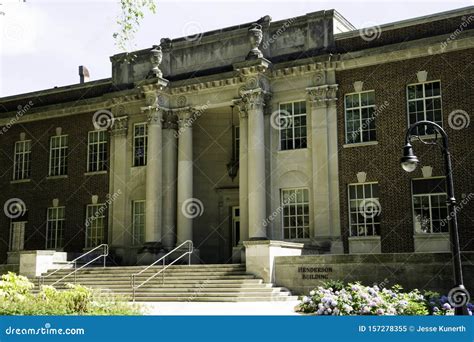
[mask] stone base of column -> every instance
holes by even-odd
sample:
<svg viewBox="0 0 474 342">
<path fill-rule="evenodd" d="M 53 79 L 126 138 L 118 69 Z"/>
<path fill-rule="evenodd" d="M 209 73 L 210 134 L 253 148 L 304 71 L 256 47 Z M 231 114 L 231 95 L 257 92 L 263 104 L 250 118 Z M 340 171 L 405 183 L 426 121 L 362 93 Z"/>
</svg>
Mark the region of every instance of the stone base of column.
<svg viewBox="0 0 474 342">
<path fill-rule="evenodd" d="M 284 241 L 270 240 L 266 241 L 244 241 L 243 243 L 245 247 L 246 261 L 246 272 L 258 276 L 268 283 L 272 283 L 274 280 L 274 259 L 278 256 L 301 256 L 305 244 Z"/>
<path fill-rule="evenodd" d="M 201 264 L 200 253 L 199 249 L 194 249 L 191 255 L 192 256 L 187 255 L 183 256 L 180 260 L 176 262 L 176 265 L 184 265 L 189 264 L 189 260 L 191 264 Z M 187 252 L 188 250 L 187 248 L 183 248 L 177 250 L 169 255 L 166 259 L 167 264 L 175 260 L 180 257 L 183 253 Z"/>
<path fill-rule="evenodd" d="M 252 237 L 248 239 L 250 240 L 248 241 L 265 241 L 270 239 L 266 237 Z"/>
<path fill-rule="evenodd" d="M 148 242 L 144 244 L 144 246 L 138 251 L 137 256 L 137 265 L 149 265 L 160 258 L 161 257 L 166 253 L 161 243 L 159 242 Z"/>
<path fill-rule="evenodd" d="M 239 245 L 232 248 L 232 263 L 245 263 L 245 246 L 244 248 L 243 244 L 239 244 Z"/>
<path fill-rule="evenodd" d="M 344 254 L 344 250 L 343 241 L 340 239 L 336 239 L 331 242 L 331 246 L 330 253 L 333 254 Z"/>
</svg>

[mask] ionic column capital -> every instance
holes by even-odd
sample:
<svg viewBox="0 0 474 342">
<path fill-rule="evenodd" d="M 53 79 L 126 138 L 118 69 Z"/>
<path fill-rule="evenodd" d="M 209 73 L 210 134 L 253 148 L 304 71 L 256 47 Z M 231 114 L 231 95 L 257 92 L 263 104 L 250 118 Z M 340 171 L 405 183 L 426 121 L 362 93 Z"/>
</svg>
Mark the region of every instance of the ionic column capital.
<svg viewBox="0 0 474 342">
<path fill-rule="evenodd" d="M 309 99 L 313 106 L 320 106 L 318 107 L 325 106 L 335 103 L 337 99 L 337 94 L 338 86 L 336 83 L 331 85 L 324 85 L 313 87 L 306 88 L 308 95 Z"/>
</svg>

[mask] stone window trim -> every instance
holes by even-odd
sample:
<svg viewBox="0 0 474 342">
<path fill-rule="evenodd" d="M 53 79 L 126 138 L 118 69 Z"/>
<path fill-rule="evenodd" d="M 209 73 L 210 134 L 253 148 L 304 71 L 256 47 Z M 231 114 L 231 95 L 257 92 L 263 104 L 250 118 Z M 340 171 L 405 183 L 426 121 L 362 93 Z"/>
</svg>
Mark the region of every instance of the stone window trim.
<svg viewBox="0 0 474 342">
<path fill-rule="evenodd" d="M 15 142 L 14 149 L 14 159 L 13 176 L 12 181 L 26 181 L 30 179 L 31 175 L 31 154 L 32 140 L 21 140 Z"/>
<path fill-rule="evenodd" d="M 412 178 L 411 183 L 412 211 L 413 227 L 414 236 L 418 236 L 440 235 L 449 233 L 448 230 L 448 220 L 447 202 L 446 204 L 447 196 L 446 191 L 442 191 L 439 189 L 433 192 L 419 192 L 415 194 L 414 183 L 418 181 L 421 182 L 425 181 L 426 182 L 439 180 L 441 182 L 436 186 L 444 186 L 446 189 L 445 181 L 445 177 L 441 176 L 433 176 L 435 177 L 416 178 Z M 422 231 L 422 222 L 417 222 L 417 210 L 423 210 L 423 199 L 428 205 L 427 209 L 429 213 L 429 231 Z M 439 231 L 433 231 L 433 228 L 435 221 L 440 223 Z M 415 204 L 415 198 L 418 198 L 422 207 L 417 208 Z M 417 223 L 420 223 L 420 229 L 417 229 Z M 435 210 L 439 217 L 435 220 L 436 215 Z"/>
<path fill-rule="evenodd" d="M 87 170 L 86 174 L 92 174 L 107 171 L 107 130 L 95 130 L 88 132 L 87 157 Z"/>
<path fill-rule="evenodd" d="M 291 101 L 281 102 L 278 105 L 279 110 L 278 111 L 279 115 L 275 124 L 278 125 L 279 137 L 279 151 L 287 151 L 304 149 L 308 148 L 308 123 L 307 102 L 305 98 Z M 304 114 L 303 112 L 295 114 L 295 106 L 297 103 L 300 107 L 304 105 Z M 283 110 L 289 113 L 289 117 L 281 119 L 281 114 Z M 291 105 L 291 112 L 281 108 L 290 105 Z M 300 121 L 298 126 L 295 126 L 295 122 L 296 118 Z M 299 135 L 295 137 L 295 133 L 299 133 Z M 289 132 L 291 136 L 286 136 Z M 286 146 L 283 146 L 285 142 Z"/>
<path fill-rule="evenodd" d="M 61 249 L 63 246 L 63 242 L 65 227 L 65 223 L 66 219 L 65 214 L 66 209 L 65 206 L 58 206 L 54 207 L 48 207 L 47 210 L 46 238 L 46 249 Z"/>
<path fill-rule="evenodd" d="M 370 182 L 350 183 L 347 186 L 347 195 L 349 234 L 349 238 L 358 237 L 363 237 L 380 236 L 380 216 L 381 208 L 379 200 L 379 182 L 375 181 Z M 355 193 L 355 198 L 352 198 L 351 193 L 353 188 Z M 367 187 L 369 187 L 370 194 L 367 195 Z M 356 215 L 356 223 L 353 219 L 353 215 Z M 362 191 L 360 198 L 359 196 L 359 191 Z M 355 202 L 355 207 L 350 205 Z M 352 230 L 355 226 L 356 231 Z M 364 208 L 371 209 L 368 211 Z M 362 222 L 358 222 L 360 218 Z"/>
<path fill-rule="evenodd" d="M 377 141 L 367 141 L 369 142 L 357 143 L 343 144 L 343 148 L 352 148 L 368 146 L 378 145 L 380 143 Z"/>
<path fill-rule="evenodd" d="M 138 122 L 133 125 L 133 136 L 132 167 L 139 167 L 146 166 L 147 162 L 147 139 L 148 141 L 147 130 L 148 126 L 147 122 Z M 139 131 L 141 126 L 142 130 L 143 128 L 143 133 Z"/>
<path fill-rule="evenodd" d="M 282 235 L 284 240 L 298 240 L 309 239 L 311 234 L 310 232 L 311 228 L 310 213 L 310 195 L 309 188 L 305 187 L 296 187 L 294 188 L 283 188 L 280 190 L 281 196 L 280 202 L 282 225 Z"/>
<path fill-rule="evenodd" d="M 144 243 L 145 233 L 146 208 L 146 200 L 133 200 L 132 203 L 132 246 L 140 246 Z"/>
<path fill-rule="evenodd" d="M 49 169 L 48 177 L 67 176 L 67 166 L 68 144 L 68 135 L 56 135 L 50 137 Z"/>
<path fill-rule="evenodd" d="M 409 127 L 414 123 L 418 121 L 425 120 L 429 120 L 434 122 L 438 124 L 443 128 L 443 121 L 442 98 L 442 85 L 440 79 L 433 80 L 413 83 L 407 84 L 406 89 L 407 123 L 407 127 Z M 410 104 L 414 103 L 416 108 L 416 102 L 419 101 L 423 103 L 423 118 L 417 118 L 415 114 L 420 112 L 418 111 L 410 112 Z M 427 85 L 439 83 L 439 95 L 435 95 L 427 96 Z M 427 101 L 439 99 L 439 107 L 433 108 L 431 118 L 427 113 Z M 416 87 L 421 85 L 422 91 L 421 97 L 417 97 L 410 99 L 410 87 L 415 87 L 415 97 L 416 95 Z M 440 136 L 439 134 L 435 135 L 433 132 L 429 131 L 427 132 L 421 132 L 420 136 L 427 138 L 435 137 L 436 136 Z M 436 120 L 435 111 L 439 109 L 439 120 Z M 412 120 L 413 114 L 415 115 L 415 120 Z M 420 129 L 424 131 L 423 127 L 418 129 L 418 133 Z"/>
<path fill-rule="evenodd" d="M 344 94 L 344 120 L 345 134 L 344 136 L 345 146 L 353 145 L 362 146 L 369 143 L 373 143 L 377 142 L 376 131 L 376 118 L 375 89 L 353 92 Z M 357 130 L 348 131 L 349 125 L 348 117 L 349 111 L 353 111 L 358 112 L 359 119 Z M 358 96 L 358 104 L 355 106 L 348 107 L 348 98 Z M 366 100 L 371 102 L 363 105 L 362 96 L 367 94 Z M 363 111 L 367 110 L 367 118 L 363 118 Z M 355 132 L 359 132 L 357 135 L 357 140 L 355 140 Z M 370 136 L 364 138 L 365 134 Z M 349 139 L 352 135 L 354 139 Z M 369 137 L 373 134 L 373 138 Z M 355 123 L 357 121 L 351 120 Z"/>
</svg>

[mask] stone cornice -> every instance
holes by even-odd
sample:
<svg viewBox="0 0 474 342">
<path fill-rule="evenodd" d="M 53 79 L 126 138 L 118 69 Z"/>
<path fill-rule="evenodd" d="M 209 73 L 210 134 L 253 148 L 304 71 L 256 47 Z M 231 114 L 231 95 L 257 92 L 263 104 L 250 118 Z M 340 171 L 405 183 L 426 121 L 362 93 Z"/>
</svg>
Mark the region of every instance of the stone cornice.
<svg viewBox="0 0 474 342">
<path fill-rule="evenodd" d="M 340 55 L 337 64 L 336 71 L 354 69 L 369 66 L 402 61 L 416 58 L 425 57 L 462 50 L 474 48 L 474 30 L 469 30 L 462 33 L 456 39 L 448 41 L 450 35 L 446 35 L 426 38 L 418 40 L 405 42 L 403 44 L 403 49 L 400 49 L 400 44 L 395 44 L 369 49 L 345 53 Z"/>
<path fill-rule="evenodd" d="M 144 94 L 152 92 L 157 92 L 165 90 L 169 85 L 169 81 L 165 79 L 160 77 L 155 77 L 157 78 L 148 79 L 140 81 L 135 83 L 135 87 L 140 89 Z"/>
<path fill-rule="evenodd" d="M 246 76 L 247 75 L 253 75 L 261 73 L 264 73 L 271 67 L 272 63 L 268 60 L 264 58 L 257 58 L 259 59 L 251 60 L 247 60 L 243 62 L 235 63 L 233 66 L 234 70 L 238 71 L 240 75 Z"/>
</svg>

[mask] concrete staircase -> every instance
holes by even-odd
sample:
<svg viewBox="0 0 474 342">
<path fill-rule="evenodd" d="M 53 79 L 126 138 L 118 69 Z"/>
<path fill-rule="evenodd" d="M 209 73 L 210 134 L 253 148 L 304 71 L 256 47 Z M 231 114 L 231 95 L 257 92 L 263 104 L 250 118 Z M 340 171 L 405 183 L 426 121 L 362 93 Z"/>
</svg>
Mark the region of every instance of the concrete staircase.
<svg viewBox="0 0 474 342">
<path fill-rule="evenodd" d="M 233 302 L 256 301 L 278 301 L 297 300 L 296 296 L 291 296 L 287 290 L 273 286 L 245 272 L 245 265 L 239 264 L 220 264 L 218 265 L 174 265 L 165 270 L 164 283 L 162 283 L 162 273 L 135 291 L 135 300 L 152 302 L 167 301 Z M 128 266 L 126 267 L 89 267 L 78 271 L 76 275 L 77 283 L 89 287 L 111 292 L 132 299 L 131 275 L 139 272 L 145 268 L 141 266 Z M 50 285 L 68 274 L 71 270 L 61 270 L 48 277 L 49 272 L 44 275 L 44 285 Z M 136 285 L 140 284 L 149 277 L 161 269 L 161 265 L 149 269 L 136 278 Z M 74 283 L 74 276 L 70 276 L 54 286 L 59 289 L 64 288 L 66 283 Z"/>
</svg>

